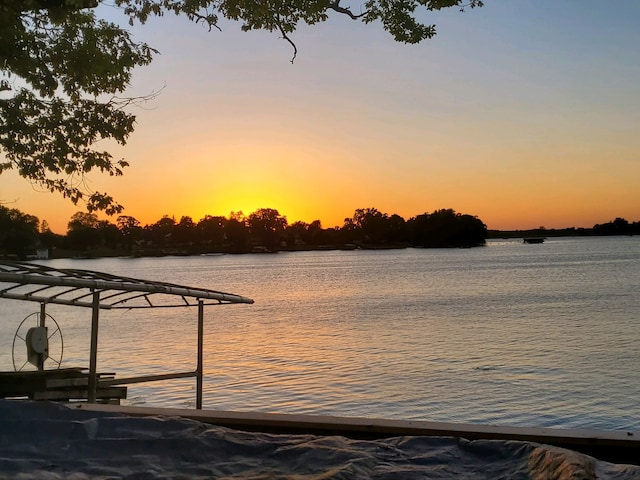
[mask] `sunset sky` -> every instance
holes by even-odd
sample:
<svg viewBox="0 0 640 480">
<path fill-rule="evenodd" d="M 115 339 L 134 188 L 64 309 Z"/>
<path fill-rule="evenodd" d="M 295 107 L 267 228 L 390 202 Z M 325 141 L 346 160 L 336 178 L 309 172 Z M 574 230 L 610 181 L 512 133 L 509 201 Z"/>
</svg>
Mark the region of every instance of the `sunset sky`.
<svg viewBox="0 0 640 480">
<path fill-rule="evenodd" d="M 180 217 L 187 214 L 197 221 L 207 214 L 228 216 L 231 211 L 250 213 L 259 208 L 275 208 L 290 221 L 320 219 L 324 228 L 339 225 L 357 209 L 371 207 L 406 218 L 445 207 L 480 217 L 490 229 L 589 227 L 621 216 L 632 222 L 640 219 L 640 0 L 564 0 L 485 0 L 485 7 L 461 13 L 455 9 L 430 15 L 429 20 L 437 24 L 438 36 L 414 46 L 396 43 L 378 24 L 364 25 L 334 13 L 326 24 L 300 28 L 292 37 L 300 52 L 291 65 L 292 48 L 274 32 L 241 32 L 239 24 L 224 22 L 220 33 L 171 15 L 131 29 L 137 38 L 162 52 L 150 66 L 136 71 L 129 95 L 143 95 L 162 90 L 158 98 L 135 110 L 139 123 L 127 146 L 111 150 L 131 163 L 123 177 L 110 178 L 94 173 L 89 176 L 91 188 L 113 194 L 126 208 L 125 213 L 147 225 L 166 215 Z M 14 173 L 0 174 L 0 202 L 46 220 L 55 232 L 64 234 L 70 215 L 83 208 L 52 194 L 38 192 Z M 102 5 L 99 15 L 124 22 L 118 10 Z"/>
</svg>

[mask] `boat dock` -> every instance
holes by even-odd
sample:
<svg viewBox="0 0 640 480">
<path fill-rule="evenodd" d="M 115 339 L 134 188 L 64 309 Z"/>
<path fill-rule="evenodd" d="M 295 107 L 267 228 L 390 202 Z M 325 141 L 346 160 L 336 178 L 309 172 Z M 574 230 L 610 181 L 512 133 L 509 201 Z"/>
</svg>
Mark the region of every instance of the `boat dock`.
<svg viewBox="0 0 640 480">
<path fill-rule="evenodd" d="M 0 398 L 21 398 L 33 400 L 70 401 L 86 401 L 89 395 L 89 373 L 86 369 L 76 368 L 61 368 L 48 370 L 0 372 Z M 96 401 L 102 403 L 118 404 L 127 397 L 127 387 L 110 385 L 106 386 L 101 385 L 99 381 L 114 381 L 115 373 L 97 373 L 98 380 L 95 395 Z"/>
<path fill-rule="evenodd" d="M 0 298 L 38 303 L 38 310 L 17 324 L 11 348 L 15 372 L 0 372 L 0 398 L 25 398 L 37 400 L 85 400 L 90 403 L 97 402 L 118 403 L 125 398 L 128 384 L 192 377 L 196 379 L 196 408 L 202 408 L 204 315 L 205 306 L 236 304 L 251 304 L 254 300 L 239 295 L 207 289 L 133 278 L 92 271 L 73 269 L 60 269 L 24 262 L 0 261 Z M 99 373 L 97 369 L 99 336 L 100 311 L 118 309 L 178 308 L 197 308 L 197 337 L 196 370 L 114 379 L 115 374 Z M 87 327 L 90 332 L 89 369 L 61 368 L 63 352 L 63 329 L 46 311 L 50 304 L 84 308 L 89 311 Z"/>
</svg>

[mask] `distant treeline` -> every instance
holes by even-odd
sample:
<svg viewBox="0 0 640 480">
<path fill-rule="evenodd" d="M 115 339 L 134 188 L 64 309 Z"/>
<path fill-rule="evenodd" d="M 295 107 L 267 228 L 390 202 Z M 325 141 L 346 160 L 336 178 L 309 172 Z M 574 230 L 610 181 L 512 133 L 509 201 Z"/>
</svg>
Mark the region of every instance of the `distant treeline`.
<svg viewBox="0 0 640 480">
<path fill-rule="evenodd" d="M 457 213 L 450 208 L 422 214 L 407 220 L 396 214 L 389 215 L 374 208 L 357 209 L 352 217 L 345 219 L 343 227 L 323 228 L 319 219 L 309 223 L 298 221 L 291 224 L 275 209 L 260 209 L 246 216 L 240 212 L 232 212 L 228 217 L 207 215 L 196 223 L 191 217 L 183 216 L 178 221 L 166 215 L 153 224 L 143 226 L 132 216 L 119 216 L 115 224 L 105 220 L 101 220 L 93 213 L 78 212 L 70 218 L 66 235 L 57 235 L 50 230 L 46 221 L 40 222 L 37 217 L 0 206 L 0 256 L 24 258 L 40 253 L 56 257 L 81 255 L 85 256 L 132 255 L 146 256 L 178 254 L 235 253 L 328 249 L 429 247 L 470 247 L 484 245 L 487 237 L 487 226 L 475 216 Z"/>
<path fill-rule="evenodd" d="M 640 235 L 640 222 L 631 223 L 621 218 L 589 228 L 539 229 L 507 231 L 488 230 L 484 223 L 475 216 L 457 213 L 451 209 L 444 209 L 411 217 L 407 220 L 396 214 L 389 215 L 374 208 L 357 209 L 352 217 L 345 219 L 342 227 L 322 228 L 319 219 L 309 223 L 298 221 L 291 224 L 275 209 L 260 209 L 246 216 L 241 212 L 232 212 L 228 217 L 207 215 L 197 222 L 185 215 L 178 221 L 166 215 L 153 224 L 143 226 L 132 216 L 119 216 L 115 223 L 100 219 L 93 213 L 77 212 L 69 221 L 66 236 L 52 233 L 46 221 L 41 221 L 35 216 L 0 205 L 0 256 L 24 259 L 40 253 L 54 257 L 128 255 L 150 256 L 176 254 L 234 253 L 367 248 L 371 249 L 417 247 L 470 247 L 484 245 L 487 238 L 493 238 L 607 235 Z"/>
<path fill-rule="evenodd" d="M 560 229 L 547 229 L 543 226 L 536 229 L 503 231 L 497 230 L 488 230 L 488 238 L 511 238 L 534 237 L 582 236 L 632 235 L 640 235 L 640 222 L 629 223 L 626 219 L 618 217 L 614 220 L 603 224 L 597 224 L 590 228 L 580 228 L 572 227 Z"/>
</svg>

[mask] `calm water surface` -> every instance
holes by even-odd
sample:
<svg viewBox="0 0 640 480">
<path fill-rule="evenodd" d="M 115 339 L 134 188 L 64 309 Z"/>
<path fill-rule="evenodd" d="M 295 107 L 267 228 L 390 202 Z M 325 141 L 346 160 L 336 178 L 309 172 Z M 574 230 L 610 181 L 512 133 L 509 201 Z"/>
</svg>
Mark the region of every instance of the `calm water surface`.
<svg viewBox="0 0 640 480">
<path fill-rule="evenodd" d="M 206 308 L 204 408 L 503 424 L 640 430 L 640 238 L 636 237 L 549 239 L 542 245 L 526 245 L 516 240 L 492 241 L 487 247 L 472 249 L 412 249 L 393 251 L 348 251 L 130 259 L 58 260 L 43 262 L 50 266 L 81 268 L 222 290 L 255 298 L 255 305 L 227 305 Z M 151 311 L 101 312 L 99 369 L 123 376 L 195 369 L 196 311 L 189 308 Z M 90 311 L 81 308 L 50 306 L 48 310 L 61 325 L 65 339 L 64 366 L 88 366 Z M 138 405 L 193 407 L 196 382 L 189 379 L 130 386 L 128 403 Z M 33 303 L 0 300 L 0 369 L 12 369 L 11 346 L 16 327 L 24 317 L 38 309 Z"/>
</svg>

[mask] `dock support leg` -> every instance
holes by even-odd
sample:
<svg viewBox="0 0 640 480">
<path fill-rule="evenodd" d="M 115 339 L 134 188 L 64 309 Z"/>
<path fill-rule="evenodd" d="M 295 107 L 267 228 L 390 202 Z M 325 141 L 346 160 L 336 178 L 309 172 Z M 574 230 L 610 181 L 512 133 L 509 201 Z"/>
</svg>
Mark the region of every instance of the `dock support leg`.
<svg viewBox="0 0 640 480">
<path fill-rule="evenodd" d="M 93 295 L 92 315 L 91 334 L 90 358 L 88 387 L 88 395 L 87 399 L 89 403 L 96 403 L 97 379 L 97 357 L 99 312 L 100 292 L 94 292 Z"/>
<path fill-rule="evenodd" d="M 40 309 L 39 326 L 45 328 L 46 328 L 46 307 L 44 302 L 40 304 Z M 38 363 L 37 368 L 40 372 L 44 370 L 44 363 L 48 355 L 48 339 L 47 340 L 47 351 L 38 355 Z M 48 337 L 48 331 L 46 336 Z"/>
<path fill-rule="evenodd" d="M 202 409 L 203 385 L 203 334 L 204 304 L 203 300 L 199 300 L 198 305 L 198 335 L 197 358 L 197 362 L 196 395 L 196 409 Z"/>
</svg>

